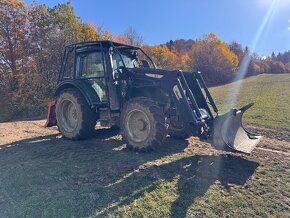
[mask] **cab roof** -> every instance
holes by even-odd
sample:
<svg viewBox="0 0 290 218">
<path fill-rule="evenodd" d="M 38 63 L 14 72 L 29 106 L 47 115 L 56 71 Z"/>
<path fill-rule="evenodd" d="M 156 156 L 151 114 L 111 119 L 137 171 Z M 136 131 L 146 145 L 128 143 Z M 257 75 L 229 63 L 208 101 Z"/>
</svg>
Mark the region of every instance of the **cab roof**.
<svg viewBox="0 0 290 218">
<path fill-rule="evenodd" d="M 82 46 L 98 45 L 102 44 L 103 47 L 111 47 L 109 46 L 118 47 L 126 47 L 134 49 L 138 49 L 140 48 L 135 46 L 119 43 L 108 40 L 99 40 L 97 41 L 90 41 L 75 43 L 69 44 L 65 46 L 68 48 L 73 48 L 71 47 L 77 48 L 84 47 Z"/>
</svg>

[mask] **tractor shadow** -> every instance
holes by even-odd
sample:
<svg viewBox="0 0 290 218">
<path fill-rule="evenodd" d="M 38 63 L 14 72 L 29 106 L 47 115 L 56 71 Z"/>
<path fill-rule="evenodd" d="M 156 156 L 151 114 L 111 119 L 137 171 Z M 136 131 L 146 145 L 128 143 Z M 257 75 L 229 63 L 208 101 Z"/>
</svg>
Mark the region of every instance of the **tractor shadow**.
<svg viewBox="0 0 290 218">
<path fill-rule="evenodd" d="M 185 217 L 187 210 L 194 202 L 197 197 L 203 196 L 211 185 L 217 181 L 225 188 L 233 184 L 241 186 L 248 180 L 258 167 L 258 163 L 235 156 L 229 155 L 197 155 L 186 157 L 170 162 L 162 161 L 175 154 L 181 153 L 187 146 L 187 141 L 175 140 L 167 137 L 164 145 L 152 153 L 138 153 L 127 150 L 118 136 L 118 130 L 100 129 L 95 132 L 95 137 L 91 139 L 82 141 L 72 141 L 60 138 L 58 134 L 22 140 L 11 144 L 7 147 L 0 150 L 0 209 L 3 216 L 14 217 L 24 216 L 33 217 L 80 217 L 93 216 L 104 217 L 115 211 L 118 207 L 128 205 L 143 196 L 145 192 L 155 191 L 160 180 L 171 181 L 178 178 L 177 188 L 179 197 L 171 204 L 171 211 L 172 217 Z"/>
<path fill-rule="evenodd" d="M 192 157 L 183 159 L 179 162 L 175 163 L 180 170 L 178 171 L 180 178 L 178 184 L 179 197 L 177 199 L 172 205 L 171 210 L 172 217 L 186 217 L 187 210 L 194 202 L 196 198 L 204 195 L 207 191 L 209 187 L 217 181 L 222 185 L 224 189 L 228 189 L 229 187 L 234 185 L 239 186 L 243 186 L 255 171 L 259 164 L 255 162 L 247 160 L 237 156 L 226 155 L 208 156 L 204 155 L 200 156 L 198 155 Z"/>
</svg>

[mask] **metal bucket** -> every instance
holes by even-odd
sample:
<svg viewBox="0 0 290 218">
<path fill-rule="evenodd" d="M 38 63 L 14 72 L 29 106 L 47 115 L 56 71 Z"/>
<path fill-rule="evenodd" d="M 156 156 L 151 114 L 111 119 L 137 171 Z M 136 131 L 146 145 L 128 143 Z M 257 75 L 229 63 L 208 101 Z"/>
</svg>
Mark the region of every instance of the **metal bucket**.
<svg viewBox="0 0 290 218">
<path fill-rule="evenodd" d="M 262 138 L 263 137 L 258 135 L 251 133 L 244 128 L 242 124 L 242 117 L 245 111 L 252 107 L 254 103 L 250 103 L 239 109 L 232 109 L 227 113 L 221 116 L 217 116 L 214 121 L 213 145 L 216 147 L 221 147 L 228 146 L 234 150 L 250 154 Z"/>
</svg>

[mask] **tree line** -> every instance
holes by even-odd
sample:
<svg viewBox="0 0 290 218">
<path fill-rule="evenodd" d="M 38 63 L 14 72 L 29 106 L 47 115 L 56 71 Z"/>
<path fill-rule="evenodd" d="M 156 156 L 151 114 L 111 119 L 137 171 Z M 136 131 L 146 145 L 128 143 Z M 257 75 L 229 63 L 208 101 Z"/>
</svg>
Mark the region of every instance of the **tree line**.
<svg viewBox="0 0 290 218">
<path fill-rule="evenodd" d="M 54 91 L 60 67 L 63 50 L 66 44 L 85 41 L 104 40 L 112 40 L 123 43 L 140 46 L 151 56 L 159 68 L 168 69 L 181 69 L 185 71 L 202 71 L 208 85 L 216 85 L 231 82 L 238 72 L 239 68 L 245 57 L 249 57 L 249 62 L 247 68 L 247 75 L 254 75 L 262 73 L 290 73 L 290 51 L 284 53 L 274 54 L 266 58 L 262 58 L 250 51 L 247 47 L 243 48 L 239 43 L 235 42 L 228 44 L 219 39 L 213 32 L 195 40 L 175 40 L 156 46 L 144 44 L 142 36 L 132 28 L 128 28 L 123 34 L 113 36 L 111 32 L 96 25 L 82 21 L 75 13 L 71 3 L 59 4 L 53 7 L 34 2 L 31 6 L 19 0 L 0 0 L 0 121 L 21 117 L 28 117 L 42 114 L 46 107 L 46 103 L 53 98 Z"/>
</svg>

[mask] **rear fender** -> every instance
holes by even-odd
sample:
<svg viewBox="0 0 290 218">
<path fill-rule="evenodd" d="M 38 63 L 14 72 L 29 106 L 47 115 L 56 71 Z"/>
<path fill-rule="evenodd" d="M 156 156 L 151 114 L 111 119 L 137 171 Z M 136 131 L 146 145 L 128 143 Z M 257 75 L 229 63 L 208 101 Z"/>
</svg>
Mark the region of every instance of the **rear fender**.
<svg viewBox="0 0 290 218">
<path fill-rule="evenodd" d="M 57 96 L 64 90 L 69 88 L 73 88 L 79 90 L 80 93 L 82 94 L 89 106 L 93 108 L 95 106 L 99 103 L 100 103 L 100 99 L 98 95 L 93 88 L 88 85 L 85 81 L 79 80 L 76 80 L 72 81 L 64 81 L 59 84 L 58 85 L 55 92 L 55 96 Z"/>
</svg>

